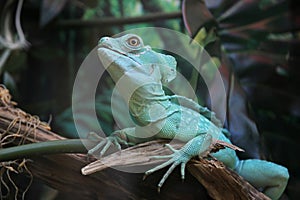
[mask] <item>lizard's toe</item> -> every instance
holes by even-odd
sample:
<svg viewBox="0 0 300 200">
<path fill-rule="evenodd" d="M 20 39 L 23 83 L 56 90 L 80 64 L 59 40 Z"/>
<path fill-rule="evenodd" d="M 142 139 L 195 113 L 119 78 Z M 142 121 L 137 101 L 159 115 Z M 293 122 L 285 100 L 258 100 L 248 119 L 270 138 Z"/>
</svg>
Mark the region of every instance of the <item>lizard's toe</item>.
<svg viewBox="0 0 300 200">
<path fill-rule="evenodd" d="M 98 144 L 94 147 L 88 151 L 88 155 L 92 155 L 96 153 L 94 152 L 96 152 L 100 149 L 106 144 L 106 140 L 105 139 L 103 140 Z"/>
<path fill-rule="evenodd" d="M 181 165 L 181 179 L 184 180 L 185 176 L 185 168 L 186 164 L 190 159 L 190 157 L 185 153 L 183 151 L 175 150 L 175 153 L 165 156 L 157 156 L 154 158 L 170 158 L 169 160 L 149 170 L 145 172 L 144 179 L 149 175 L 169 165 L 171 165 L 167 172 L 164 175 L 160 181 L 158 185 L 158 190 L 159 192 L 161 187 L 162 187 L 166 180 L 176 167 L 176 166 Z"/>
<path fill-rule="evenodd" d="M 124 142 L 120 141 L 119 142 L 119 138 L 115 136 L 109 136 L 103 140 L 98 144 L 94 147 L 88 151 L 88 155 L 95 155 L 97 156 L 96 152 L 97 152 L 102 148 L 98 156 L 98 158 L 101 158 L 107 151 L 112 145 L 116 146 L 118 150 L 121 150 L 121 145 L 119 144 Z"/>
</svg>

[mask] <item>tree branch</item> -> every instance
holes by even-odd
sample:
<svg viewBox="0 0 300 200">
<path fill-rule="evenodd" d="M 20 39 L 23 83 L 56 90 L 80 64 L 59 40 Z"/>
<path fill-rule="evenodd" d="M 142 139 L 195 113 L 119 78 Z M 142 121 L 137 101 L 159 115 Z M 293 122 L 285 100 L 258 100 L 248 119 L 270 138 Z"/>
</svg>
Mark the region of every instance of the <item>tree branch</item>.
<svg viewBox="0 0 300 200">
<path fill-rule="evenodd" d="M 200 159 L 194 159 L 188 163 L 187 168 L 191 173 L 200 182 L 198 182 L 188 174 L 185 183 L 180 182 L 179 173 L 175 171 L 170 177 L 162 189 L 161 193 L 156 193 L 156 186 L 165 171 L 161 170 L 142 181 L 143 173 L 128 173 L 110 168 L 116 166 L 127 167 L 141 167 L 145 170 L 151 166 L 158 164 L 159 160 L 151 160 L 150 157 L 154 155 L 165 155 L 171 152 L 163 145 L 169 141 L 163 140 L 158 140 L 137 145 L 123 150 L 109 155 L 100 160 L 95 161 L 87 166 L 98 166 L 95 168 L 88 168 L 94 170 L 86 171 L 83 167 L 89 163 L 86 154 L 68 154 L 42 155 L 32 154 L 27 165 L 33 176 L 42 180 L 50 186 L 64 192 L 70 192 L 79 199 L 106 199 L 110 198 L 117 199 L 123 198 L 138 199 L 145 198 L 166 199 L 193 199 L 197 198 L 206 199 L 210 199 L 201 184 L 205 187 L 209 195 L 215 199 L 268 199 L 266 196 L 259 192 L 239 176 L 226 168 L 221 162 L 214 160 Z M 5 88 L 0 87 L 0 152 L 13 145 L 17 145 L 29 143 L 36 143 L 45 144 L 39 142 L 58 140 L 62 141 L 66 138 L 64 138 L 49 130 L 49 126 L 21 110 L 14 107 L 14 103 L 10 101 L 10 96 Z M 176 143 L 171 145 L 178 149 L 182 144 Z M 81 175 L 82 167 L 84 174 L 95 173 L 88 176 Z M 93 173 L 100 170 L 100 172 Z"/>
<path fill-rule="evenodd" d="M 97 26 L 97 27 L 102 26 L 100 27 L 109 26 L 122 25 L 133 24 L 151 22 L 161 20 L 175 19 L 181 17 L 181 12 L 172 12 L 170 13 L 156 13 L 135 17 L 124 17 L 120 18 L 112 17 L 107 17 L 102 19 L 84 20 L 62 20 L 57 23 L 57 25 L 63 28 L 69 28 L 71 27 L 75 28 L 79 28 Z"/>
</svg>

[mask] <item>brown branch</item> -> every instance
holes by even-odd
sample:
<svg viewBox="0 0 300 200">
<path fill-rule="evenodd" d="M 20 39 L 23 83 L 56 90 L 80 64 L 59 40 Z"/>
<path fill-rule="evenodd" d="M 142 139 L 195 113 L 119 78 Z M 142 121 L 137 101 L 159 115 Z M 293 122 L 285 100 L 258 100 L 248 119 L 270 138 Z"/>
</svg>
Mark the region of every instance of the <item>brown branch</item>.
<svg viewBox="0 0 300 200">
<path fill-rule="evenodd" d="M 145 170 L 159 162 L 158 160 L 151 160 L 149 156 L 156 155 L 165 155 L 171 153 L 168 149 L 162 146 L 168 141 L 159 140 L 141 144 L 122 150 L 121 153 L 117 152 L 91 164 L 89 166 L 97 165 L 97 171 L 101 168 L 101 171 L 87 176 L 81 175 L 81 168 L 85 174 L 95 172 L 95 168 L 91 171 L 85 171 L 83 167 L 88 164 L 86 155 L 78 154 L 67 154 L 45 155 L 35 156 L 29 159 L 33 161 L 26 164 L 34 177 L 42 180 L 50 186 L 64 192 L 70 192 L 77 199 L 129 199 L 147 199 L 151 198 L 158 199 L 210 199 L 201 184 L 206 188 L 210 196 L 215 199 L 269 199 L 233 172 L 229 170 L 221 163 L 215 160 L 202 159 L 198 160 L 195 159 L 188 163 L 187 168 L 198 181 L 188 174 L 184 183 L 180 182 L 179 172 L 177 170 L 170 176 L 162 189 L 161 193 L 156 193 L 156 186 L 165 171 L 161 170 L 142 181 L 143 173 L 128 173 L 108 167 L 118 166 L 120 165 L 128 167 L 139 167 Z M 2 140 L 5 135 L 16 135 L 9 145 L 18 145 L 21 141 L 25 141 L 22 143 L 37 142 L 41 142 L 50 140 L 65 139 L 51 131 L 47 125 L 33 120 L 31 115 L 13 107 L 9 97 L 2 95 L 6 94 L 0 86 L 0 133 Z M 179 148 L 181 144 L 172 144 L 175 148 Z"/>
<path fill-rule="evenodd" d="M 164 20 L 180 18 L 181 16 L 181 12 L 173 12 L 169 13 L 156 13 L 135 17 L 124 17 L 120 18 L 112 17 L 107 17 L 102 19 L 82 20 L 62 20 L 57 23 L 57 25 L 63 28 L 75 27 L 77 28 L 90 27 L 95 26 L 100 27 L 109 26 L 120 25 L 135 24 L 140 23 L 151 22 L 160 20 Z"/>
<path fill-rule="evenodd" d="M 252 186 L 247 182 L 240 176 L 234 172 L 228 169 L 220 162 L 215 160 L 211 160 L 201 159 L 200 161 L 192 160 L 191 164 L 187 166 L 189 171 L 207 190 L 210 196 L 214 199 L 261 199 L 266 200 L 271 199 L 259 192 Z"/>
<path fill-rule="evenodd" d="M 270 199 L 258 191 L 241 177 L 234 172 L 226 168 L 223 163 L 213 159 L 210 160 L 204 159 L 192 159 L 192 161 L 188 163 L 187 168 L 190 173 L 206 188 L 210 196 L 214 199 Z M 109 155 L 82 168 L 82 173 L 86 175 L 101 171 L 110 167 L 127 167 L 125 166 L 143 167 L 147 170 L 145 163 L 150 166 L 159 164 L 159 161 L 150 158 L 151 156 L 160 155 L 167 155 L 171 153 L 169 149 L 163 146 L 168 142 L 163 140 L 158 140 L 137 145 L 115 153 Z M 171 145 L 176 149 L 180 148 L 183 144 L 177 143 Z M 235 149 L 235 146 L 231 147 Z"/>
</svg>

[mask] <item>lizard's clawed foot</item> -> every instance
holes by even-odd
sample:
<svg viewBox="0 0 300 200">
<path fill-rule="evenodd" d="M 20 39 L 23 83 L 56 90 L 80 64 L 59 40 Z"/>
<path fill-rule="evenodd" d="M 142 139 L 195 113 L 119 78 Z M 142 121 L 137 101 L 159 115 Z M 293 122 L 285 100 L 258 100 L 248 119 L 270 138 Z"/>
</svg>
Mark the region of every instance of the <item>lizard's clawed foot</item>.
<svg viewBox="0 0 300 200">
<path fill-rule="evenodd" d="M 88 155 L 95 155 L 95 152 L 99 151 L 102 147 L 102 149 L 98 155 L 98 158 L 101 158 L 112 145 L 116 146 L 119 151 L 121 150 L 121 145 L 119 144 L 123 144 L 128 145 L 128 143 L 117 136 L 116 135 L 112 135 L 110 136 L 105 138 L 98 144 L 94 147 L 88 151 Z"/>
<path fill-rule="evenodd" d="M 181 179 L 184 180 L 185 176 L 185 168 L 186 164 L 191 158 L 192 157 L 182 150 L 177 150 L 168 144 L 165 145 L 173 152 L 173 154 L 164 156 L 154 156 L 151 158 L 156 159 L 161 159 L 170 158 L 169 160 L 145 172 L 144 179 L 149 175 L 169 165 L 171 165 L 167 172 L 165 173 L 163 177 L 160 181 L 158 185 L 158 192 L 160 192 L 160 189 L 166 180 L 172 172 L 176 167 L 176 166 L 181 165 Z"/>
</svg>

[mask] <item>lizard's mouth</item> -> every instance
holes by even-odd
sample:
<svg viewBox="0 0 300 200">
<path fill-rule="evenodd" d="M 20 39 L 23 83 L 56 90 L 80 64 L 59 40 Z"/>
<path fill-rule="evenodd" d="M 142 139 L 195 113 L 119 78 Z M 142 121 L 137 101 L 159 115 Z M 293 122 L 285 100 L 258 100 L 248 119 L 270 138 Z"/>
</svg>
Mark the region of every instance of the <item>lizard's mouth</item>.
<svg viewBox="0 0 300 200">
<path fill-rule="evenodd" d="M 118 54 L 120 54 L 126 56 L 126 54 L 117 50 L 113 49 L 113 47 L 108 44 L 100 44 L 102 45 L 98 45 L 98 50 L 101 48 L 103 48 L 114 52 Z"/>
<path fill-rule="evenodd" d="M 119 58 L 128 59 L 139 65 L 142 65 L 137 60 L 130 56 L 129 56 L 125 53 L 115 49 L 110 46 L 111 45 L 105 44 L 100 44 L 102 45 L 98 45 L 98 53 L 100 54 L 100 58 L 101 57 L 107 58 L 113 62 L 115 61 L 111 59 L 113 59 L 117 60 Z"/>
</svg>

